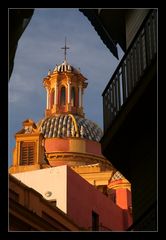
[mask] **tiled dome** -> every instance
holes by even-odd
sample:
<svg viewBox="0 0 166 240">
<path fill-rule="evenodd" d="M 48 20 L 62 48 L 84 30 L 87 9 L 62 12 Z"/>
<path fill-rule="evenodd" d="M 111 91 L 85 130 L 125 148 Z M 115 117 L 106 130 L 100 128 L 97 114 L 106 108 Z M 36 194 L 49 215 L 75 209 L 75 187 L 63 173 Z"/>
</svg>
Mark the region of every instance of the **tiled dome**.
<svg viewBox="0 0 166 240">
<path fill-rule="evenodd" d="M 111 179 L 111 181 L 115 181 L 123 179 L 125 179 L 125 177 L 118 171 L 116 171 L 116 172 Z"/>
<path fill-rule="evenodd" d="M 89 120 L 76 115 L 68 114 L 57 114 L 52 116 L 51 116 L 44 119 L 42 121 L 40 124 L 40 130 L 44 135 L 45 138 L 67 137 L 79 137 L 99 142 L 102 136 L 102 131 L 98 126 L 98 125 L 93 122 Z"/>
</svg>

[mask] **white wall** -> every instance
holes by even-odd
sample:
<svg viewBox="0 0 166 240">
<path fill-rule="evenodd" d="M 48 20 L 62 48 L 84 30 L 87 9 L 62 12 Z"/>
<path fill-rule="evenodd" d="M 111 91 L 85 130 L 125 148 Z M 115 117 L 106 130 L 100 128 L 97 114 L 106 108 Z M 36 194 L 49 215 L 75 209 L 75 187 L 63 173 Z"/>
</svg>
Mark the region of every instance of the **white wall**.
<svg viewBox="0 0 166 240">
<path fill-rule="evenodd" d="M 56 200 L 57 202 L 57 207 L 66 213 L 67 211 L 67 166 L 58 166 L 60 167 L 55 167 L 44 169 L 37 170 L 19 173 L 13 174 L 12 175 L 28 186 L 34 189 L 40 193 L 45 199 L 50 200 Z M 52 195 L 48 197 L 47 198 L 46 194 L 48 191 L 52 193 Z"/>
</svg>

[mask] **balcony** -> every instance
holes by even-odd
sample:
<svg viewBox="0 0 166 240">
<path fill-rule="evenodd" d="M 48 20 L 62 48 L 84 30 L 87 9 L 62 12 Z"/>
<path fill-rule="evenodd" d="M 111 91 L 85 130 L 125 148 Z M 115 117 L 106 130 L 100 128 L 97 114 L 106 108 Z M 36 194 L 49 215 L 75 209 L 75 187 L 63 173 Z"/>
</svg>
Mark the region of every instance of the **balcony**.
<svg viewBox="0 0 166 240">
<path fill-rule="evenodd" d="M 156 10 L 152 10 L 144 21 L 132 42 L 113 75 L 105 89 L 102 95 L 103 97 L 103 102 L 104 124 L 104 132 L 106 132 L 116 119 L 120 112 L 124 109 L 128 102 L 130 97 L 134 91 L 138 88 L 141 81 L 145 73 L 152 63 L 156 58 L 157 48 L 157 19 L 156 14 L 157 16 Z"/>
<path fill-rule="evenodd" d="M 103 93 L 104 134 L 101 140 L 102 153 L 131 183 L 132 193 L 133 229 L 141 231 L 155 231 L 157 228 L 157 49 L 157 10 L 151 10 L 143 22 L 140 28 L 113 75 Z"/>
</svg>

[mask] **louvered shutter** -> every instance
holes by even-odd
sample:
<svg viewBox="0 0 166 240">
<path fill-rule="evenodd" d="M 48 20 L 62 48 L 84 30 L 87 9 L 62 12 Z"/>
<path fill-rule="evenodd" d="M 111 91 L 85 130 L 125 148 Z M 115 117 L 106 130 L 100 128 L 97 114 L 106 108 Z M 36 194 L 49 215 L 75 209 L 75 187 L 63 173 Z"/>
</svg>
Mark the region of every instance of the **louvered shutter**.
<svg viewBox="0 0 166 240">
<path fill-rule="evenodd" d="M 21 158 L 20 165 L 33 165 L 35 162 L 35 142 L 21 142 Z"/>
</svg>

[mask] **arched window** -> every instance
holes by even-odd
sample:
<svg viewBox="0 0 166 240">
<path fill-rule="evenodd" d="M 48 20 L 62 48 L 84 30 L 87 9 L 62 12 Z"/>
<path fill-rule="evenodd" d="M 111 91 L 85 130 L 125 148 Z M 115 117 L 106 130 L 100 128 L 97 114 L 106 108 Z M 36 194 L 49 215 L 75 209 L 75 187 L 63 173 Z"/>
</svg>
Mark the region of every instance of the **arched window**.
<svg viewBox="0 0 166 240">
<path fill-rule="evenodd" d="M 61 88 L 60 97 L 60 104 L 61 106 L 66 104 L 66 90 L 64 86 Z"/>
<path fill-rule="evenodd" d="M 54 90 L 51 91 L 51 96 L 50 96 L 51 98 L 50 101 L 51 99 L 50 103 L 51 109 L 54 104 Z"/>
<path fill-rule="evenodd" d="M 75 106 L 75 89 L 76 88 L 72 87 L 71 92 L 71 106 Z"/>
</svg>

